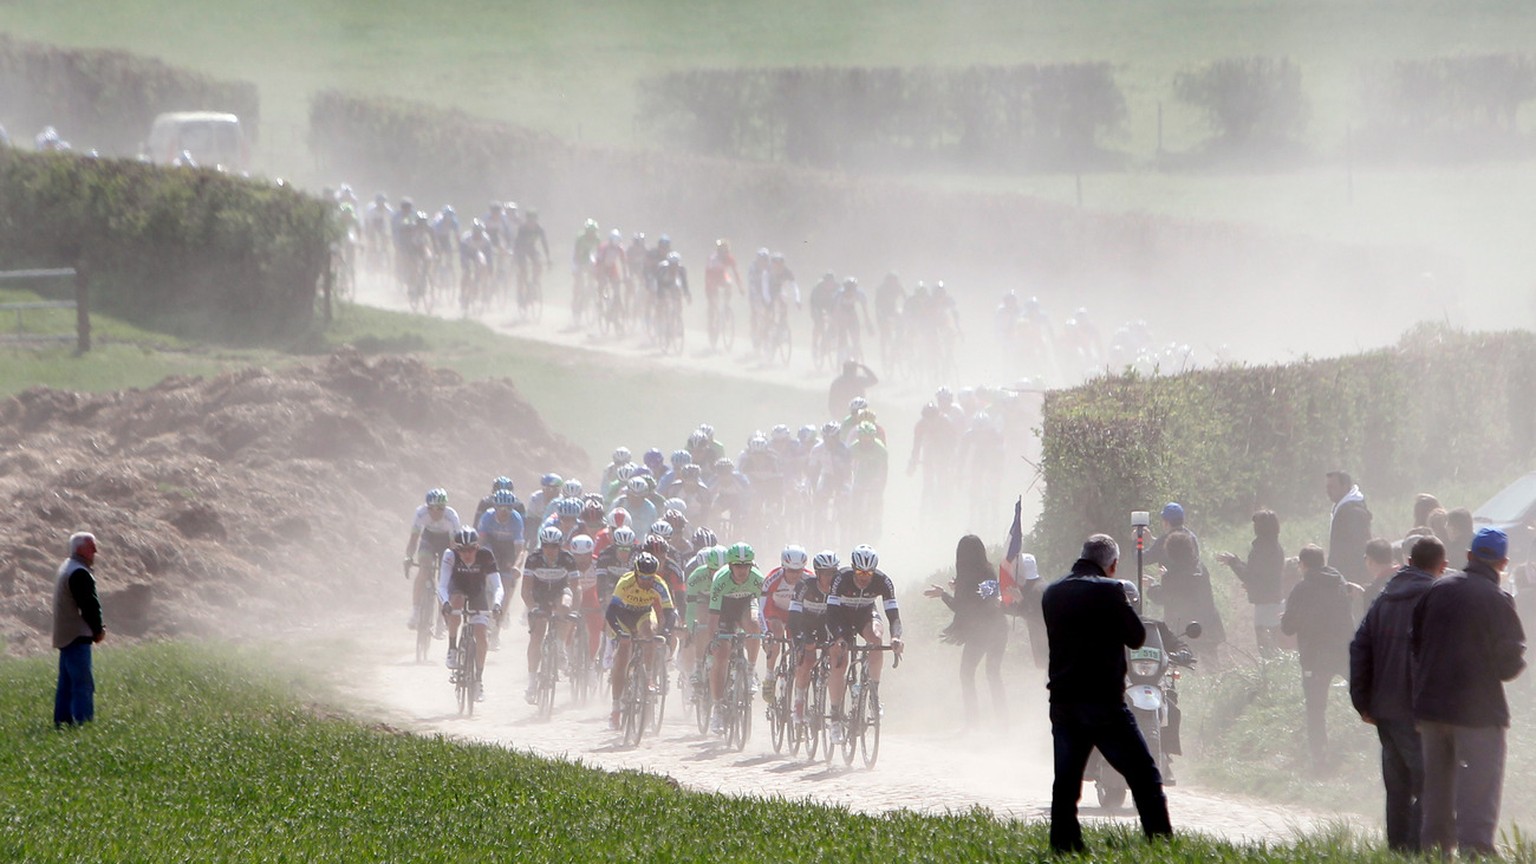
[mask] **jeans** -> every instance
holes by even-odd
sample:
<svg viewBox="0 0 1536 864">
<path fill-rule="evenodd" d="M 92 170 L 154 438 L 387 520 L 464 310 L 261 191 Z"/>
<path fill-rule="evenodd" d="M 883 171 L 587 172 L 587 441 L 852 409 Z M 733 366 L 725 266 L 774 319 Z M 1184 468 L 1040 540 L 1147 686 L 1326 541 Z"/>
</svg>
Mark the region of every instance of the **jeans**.
<svg viewBox="0 0 1536 864">
<path fill-rule="evenodd" d="M 1443 857 L 1448 857 L 1453 846 L 1459 847 L 1463 858 L 1479 855 L 1495 855 L 1494 837 L 1501 797 L 1506 750 L 1505 729 L 1499 726 L 1471 727 L 1421 721 L 1419 727 L 1423 758 L 1423 778 L 1421 846 L 1426 851 L 1436 851 Z"/>
<path fill-rule="evenodd" d="M 1096 747 L 1109 765 L 1124 776 L 1134 799 L 1144 832 L 1149 837 L 1171 835 L 1172 831 L 1160 773 L 1130 711 L 1123 702 L 1105 705 L 1081 704 L 1052 704 L 1050 708 L 1054 746 L 1054 779 L 1052 791 L 1050 842 L 1054 851 L 1080 851 L 1084 849 L 1077 809 L 1082 790 L 1083 776 L 1091 751 Z"/>
<path fill-rule="evenodd" d="M 54 721 L 56 726 L 81 724 L 92 720 L 94 716 L 94 683 L 92 670 L 91 643 L 88 639 L 78 641 L 60 650 L 58 679 L 54 712 Z"/>
<path fill-rule="evenodd" d="M 1413 721 L 1378 720 L 1376 726 L 1382 749 L 1382 773 L 1385 792 L 1385 822 L 1387 842 L 1391 850 L 1406 854 L 1417 854 L 1420 849 L 1421 806 L 1420 801 L 1423 784 L 1423 763 L 1420 736 Z"/>
</svg>

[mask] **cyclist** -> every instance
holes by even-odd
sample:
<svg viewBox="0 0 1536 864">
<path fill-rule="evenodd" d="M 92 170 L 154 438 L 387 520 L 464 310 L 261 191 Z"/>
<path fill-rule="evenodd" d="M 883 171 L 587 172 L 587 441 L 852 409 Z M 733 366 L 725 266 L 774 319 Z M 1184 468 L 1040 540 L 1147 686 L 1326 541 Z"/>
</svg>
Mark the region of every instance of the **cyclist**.
<svg viewBox="0 0 1536 864">
<path fill-rule="evenodd" d="M 705 288 L 709 322 L 715 322 L 719 304 L 723 302 L 728 304 L 734 289 L 741 290 L 742 280 L 738 266 L 727 239 L 721 238 L 716 241 L 715 247 L 706 264 L 705 275 Z"/>
<path fill-rule="evenodd" d="M 848 277 L 833 298 L 831 325 L 831 337 L 835 345 L 840 341 L 847 352 L 844 359 L 862 360 L 861 328 L 867 328 L 872 335 L 876 330 L 870 318 L 866 297 L 856 278 Z"/>
<path fill-rule="evenodd" d="M 646 310 L 643 308 L 644 290 L 637 290 L 637 283 L 643 283 L 647 273 L 650 253 L 646 246 L 646 237 L 644 233 L 637 232 L 632 235 L 630 244 L 625 250 L 626 265 L 625 276 L 625 306 L 635 318 L 643 318 Z"/>
<path fill-rule="evenodd" d="M 827 271 L 810 291 L 808 300 L 809 310 L 812 321 L 812 352 L 818 358 L 832 346 L 828 341 L 832 336 L 830 329 L 834 300 L 839 288 L 835 275 L 832 271 Z"/>
<path fill-rule="evenodd" d="M 524 524 L 522 516 L 515 510 L 515 497 L 509 487 L 495 491 L 491 497 L 492 506 L 478 518 L 477 528 L 481 541 L 495 556 L 498 563 L 504 594 L 510 597 L 517 593 L 524 550 Z M 499 644 L 499 631 L 503 616 L 498 612 L 493 636 Z"/>
<path fill-rule="evenodd" d="M 852 494 L 850 502 L 853 517 L 858 520 L 858 528 L 879 537 L 882 516 L 884 493 L 888 477 L 888 455 L 885 445 L 878 436 L 876 425 L 870 421 L 858 423 L 856 435 L 850 446 L 852 473 Z"/>
<path fill-rule="evenodd" d="M 734 468 L 734 463 L 727 457 L 720 457 L 714 464 L 714 473 L 711 484 L 713 494 L 711 500 L 711 514 L 717 522 L 723 514 L 729 514 L 729 518 L 738 524 L 745 519 L 751 508 L 753 498 L 751 481 L 742 473 Z"/>
<path fill-rule="evenodd" d="M 822 427 L 820 442 L 811 448 L 806 467 L 808 479 L 814 494 L 823 498 L 843 494 L 852 482 L 851 454 L 840 433 L 840 424 L 831 420 Z"/>
<path fill-rule="evenodd" d="M 656 507 L 649 497 L 649 487 L 644 476 L 632 476 L 629 481 L 624 495 L 618 500 L 617 505 L 625 510 L 638 526 L 645 527 L 655 522 L 658 515 Z"/>
<path fill-rule="evenodd" d="M 705 641 L 699 637 L 699 630 L 706 621 L 710 595 L 716 573 L 726 565 L 726 548 L 715 543 L 701 548 L 690 562 L 683 597 L 685 627 L 683 647 L 679 654 L 679 661 L 683 674 L 695 688 L 703 688 L 703 662 L 707 654 Z"/>
<path fill-rule="evenodd" d="M 630 278 L 628 258 L 624 247 L 622 232 L 617 229 L 613 229 L 606 240 L 597 249 L 595 255 L 596 287 L 606 287 L 617 316 L 622 318 L 624 314 L 624 300 L 623 291 Z M 598 308 L 599 315 L 603 314 L 606 310 Z"/>
<path fill-rule="evenodd" d="M 569 551 L 576 563 L 577 576 L 573 585 L 573 598 L 585 625 L 585 635 L 579 630 L 572 634 L 572 640 L 586 638 L 588 647 L 588 657 L 596 656 L 603 625 L 603 614 L 611 589 L 606 594 L 599 590 L 599 575 L 596 564 L 595 545 L 593 538 L 585 534 L 578 534 L 569 541 Z"/>
<path fill-rule="evenodd" d="M 730 643 L 738 628 L 754 635 L 763 633 L 763 625 L 759 602 L 764 582 L 763 575 L 753 562 L 755 554 L 751 545 L 739 541 L 727 550 L 725 567 L 718 571 L 712 583 L 709 602 L 708 631 L 715 635 L 711 650 L 714 665 L 711 676 L 711 692 L 713 703 L 711 731 L 718 735 L 724 732 L 724 690 Z M 746 647 L 751 690 L 756 690 L 759 685 L 755 670 L 760 640 L 748 640 Z"/>
<path fill-rule="evenodd" d="M 796 590 L 806 574 L 810 556 L 802 546 L 788 545 L 781 551 L 781 564 L 769 573 L 764 584 L 761 604 L 764 620 L 770 635 L 779 638 L 785 637 L 790 608 Z M 767 670 L 770 676 L 777 660 L 779 645 L 774 642 L 769 642 L 766 649 Z M 771 690 L 764 692 L 764 698 L 771 698 Z"/>
<path fill-rule="evenodd" d="M 886 366 L 890 365 L 893 351 L 895 347 L 895 339 L 903 314 L 902 307 L 906 298 L 898 274 L 893 271 L 887 274 L 875 291 L 875 312 L 881 345 L 882 361 Z"/>
<path fill-rule="evenodd" d="M 423 596 L 422 592 L 431 591 L 432 582 L 436 577 L 436 559 L 450 547 L 454 535 L 462 527 L 458 514 L 447 503 L 447 492 L 441 488 L 433 488 L 426 493 L 424 504 L 418 507 L 414 515 L 404 557 L 404 568 L 407 578 L 413 565 L 418 569 L 413 586 L 412 600 Z M 406 625 L 410 629 L 416 629 L 418 625 L 415 605 Z M 440 626 L 434 629 L 441 632 Z"/>
<path fill-rule="evenodd" d="M 692 457 L 688 450 L 674 450 L 670 457 L 670 466 L 658 480 L 658 488 L 662 490 L 662 494 L 668 494 L 664 491 L 670 487 L 672 483 L 680 479 L 680 471 L 682 467 L 692 463 Z"/>
<path fill-rule="evenodd" d="M 884 631 L 879 616 L 882 607 L 889 622 L 891 648 L 898 657 L 902 652 L 902 630 L 896 594 L 892 579 L 878 568 L 878 553 L 868 545 L 859 545 L 851 553 L 850 566 L 840 570 L 827 595 L 827 623 L 834 640 L 830 648 L 830 660 L 833 671 L 829 684 L 829 696 L 833 714 L 832 743 L 841 743 L 843 736 L 843 704 L 847 681 L 845 675 L 849 649 L 858 637 L 863 637 L 867 645 L 878 647 L 884 644 Z M 870 658 L 870 686 L 874 704 L 878 706 L 878 688 L 883 663 L 881 652 L 874 652 Z"/>
<path fill-rule="evenodd" d="M 699 465 L 690 463 L 682 467 L 680 477 L 663 491 L 670 498 L 678 498 L 686 504 L 689 512 L 696 514 L 697 521 L 708 522 L 712 495 L 710 487 L 703 481 L 703 472 Z"/>
<path fill-rule="evenodd" d="M 661 314 L 672 316 L 672 321 L 676 326 L 681 327 L 682 306 L 685 300 L 689 306 L 692 301 L 686 268 L 682 263 L 679 253 L 672 251 L 658 264 L 654 281 L 658 308 Z"/>
<path fill-rule="evenodd" d="M 390 227 L 393 222 L 393 210 L 384 192 L 379 192 L 366 210 L 364 216 L 364 237 L 371 269 L 376 273 L 382 271 L 389 257 L 390 239 Z"/>
<path fill-rule="evenodd" d="M 455 243 L 459 238 L 460 223 L 453 207 L 445 204 L 436 215 L 431 218 L 429 224 L 435 243 L 436 250 L 441 258 L 447 260 L 455 249 Z"/>
<path fill-rule="evenodd" d="M 473 288 L 483 291 L 486 284 L 495 274 L 495 249 L 484 222 L 477 218 L 472 221 L 471 229 L 463 233 L 458 246 L 461 269 L 461 291 Z"/>
<path fill-rule="evenodd" d="M 810 677 L 820 651 L 831 642 L 831 635 L 827 625 L 827 598 L 840 567 L 836 552 L 825 550 L 816 555 L 812 563 L 814 578 L 799 580 L 790 604 L 787 628 L 795 645 L 801 648 L 800 661 L 795 670 L 795 694 L 793 712 L 794 721 L 798 724 L 805 723 L 805 711 Z"/>
<path fill-rule="evenodd" d="M 484 699 L 481 680 L 488 648 L 487 631 L 491 618 L 500 616 L 504 597 L 502 583 L 494 553 L 480 545 L 477 532 L 472 528 L 463 528 L 455 533 L 451 548 L 444 552 L 440 566 L 437 591 L 443 617 L 447 620 L 449 633 L 448 668 L 456 668 L 460 663 L 457 640 L 461 618 L 467 613 L 476 638 L 477 677 L 474 684 L 476 702 Z"/>
<path fill-rule="evenodd" d="M 543 269 L 551 264 L 552 260 L 546 234 L 539 222 L 537 211 L 528 210 L 521 225 L 517 229 L 512 245 L 518 276 L 520 305 L 525 304 L 529 298 L 526 292 L 528 286 L 538 283 Z M 539 252 L 542 246 L 543 259 L 541 264 Z"/>
<path fill-rule="evenodd" d="M 614 634 L 649 638 L 653 635 L 670 636 L 678 618 L 668 587 L 658 575 L 660 561 L 648 553 L 642 553 L 635 558 L 634 570 L 623 575 L 616 585 L 605 614 L 607 623 Z M 627 680 L 627 668 L 632 640 L 619 638 L 612 665 L 612 712 L 610 716 L 610 730 L 619 729 L 620 702 Z M 656 661 L 655 648 L 651 646 L 649 659 L 652 668 L 659 671 L 661 664 Z M 660 627 L 656 628 L 658 611 Z"/>
<path fill-rule="evenodd" d="M 541 646 L 546 628 L 552 624 L 556 626 L 561 651 L 570 638 L 571 623 L 568 617 L 573 607 L 573 584 L 579 575 L 574 557 L 561 547 L 566 537 L 557 526 L 545 526 L 537 532 L 540 548 L 528 556 L 524 568 L 525 578 L 522 591 L 522 599 L 529 613 L 530 640 L 527 655 L 529 678 L 525 698 L 529 704 L 537 703 L 537 680 Z"/>
<path fill-rule="evenodd" d="M 598 248 L 602 243 L 598 223 L 593 219 L 588 218 L 585 222 L 582 230 L 574 240 L 572 257 L 573 315 L 579 318 L 586 301 L 590 289 L 595 281 Z"/>
<path fill-rule="evenodd" d="M 525 522 L 527 526 L 527 542 L 531 545 L 536 538 L 536 532 L 560 495 L 563 479 L 559 474 L 547 473 L 540 478 L 540 490 L 532 495 L 527 503 L 525 514 Z"/>
<path fill-rule="evenodd" d="M 599 534 L 606 530 L 606 515 L 602 501 L 589 496 L 584 498 L 580 513 L 578 531 L 593 539 L 594 543 Z"/>
<path fill-rule="evenodd" d="M 955 478 L 954 465 L 959 432 L 954 423 L 945 417 L 935 402 L 929 402 L 922 408 L 920 418 L 915 427 L 912 452 L 907 466 L 907 475 L 914 475 L 920 463 L 923 470 L 923 485 L 922 500 L 928 505 L 947 504 L 949 488 Z"/>
</svg>

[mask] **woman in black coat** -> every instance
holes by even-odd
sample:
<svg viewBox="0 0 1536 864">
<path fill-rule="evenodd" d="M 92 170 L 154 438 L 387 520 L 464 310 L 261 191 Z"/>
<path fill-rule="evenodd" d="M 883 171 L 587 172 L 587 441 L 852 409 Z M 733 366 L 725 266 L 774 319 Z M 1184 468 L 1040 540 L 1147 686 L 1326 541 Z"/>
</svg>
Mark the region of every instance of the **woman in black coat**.
<svg viewBox="0 0 1536 864">
<path fill-rule="evenodd" d="M 1260 510 L 1252 515 L 1254 537 L 1246 562 L 1231 553 L 1219 553 L 1218 560 L 1230 568 L 1243 584 L 1249 602 L 1253 605 L 1256 643 L 1264 656 L 1271 656 L 1278 648 L 1278 633 L 1284 598 L 1283 575 L 1286 557 L 1280 542 L 1280 523 L 1276 514 L 1269 510 Z"/>
<path fill-rule="evenodd" d="M 966 725 L 973 725 L 977 718 L 978 710 L 975 677 L 976 670 L 984 658 L 994 713 L 1000 722 L 1006 722 L 1007 714 L 1001 671 L 1001 665 L 1007 639 L 1007 626 L 1002 608 L 996 568 L 988 561 L 984 543 L 975 535 L 965 535 L 956 546 L 956 574 L 952 583 L 953 595 L 939 586 L 932 586 L 924 592 L 925 596 L 940 598 L 954 613 L 953 623 L 941 634 L 944 641 L 963 645 L 960 674 Z"/>
</svg>

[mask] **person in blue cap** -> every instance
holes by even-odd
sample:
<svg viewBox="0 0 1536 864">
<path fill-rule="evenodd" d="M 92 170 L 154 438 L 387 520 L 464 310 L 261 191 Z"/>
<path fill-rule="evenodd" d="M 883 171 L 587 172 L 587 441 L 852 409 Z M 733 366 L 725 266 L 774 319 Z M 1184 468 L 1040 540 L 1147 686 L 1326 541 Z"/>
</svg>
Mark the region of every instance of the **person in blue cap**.
<svg viewBox="0 0 1536 864">
<path fill-rule="evenodd" d="M 1154 566 L 1167 564 L 1165 543 L 1168 537 L 1175 533 L 1184 532 L 1194 539 L 1197 560 L 1199 556 L 1198 538 L 1185 525 L 1185 509 L 1177 502 L 1169 502 L 1162 508 L 1161 515 L 1163 530 L 1153 541 L 1143 555 L 1144 564 Z"/>
<path fill-rule="evenodd" d="M 1423 766 L 1421 845 L 1424 852 L 1448 858 L 1454 845 L 1464 857 L 1496 856 L 1494 837 L 1500 804 L 1510 713 L 1503 686 L 1524 670 L 1525 635 L 1511 595 L 1500 589 L 1500 576 L 1508 564 L 1508 538 L 1502 531 L 1484 527 L 1473 536 L 1464 572 L 1442 577 L 1420 598 L 1413 612 L 1410 648 L 1413 661 L 1413 711 L 1421 739 Z"/>
</svg>

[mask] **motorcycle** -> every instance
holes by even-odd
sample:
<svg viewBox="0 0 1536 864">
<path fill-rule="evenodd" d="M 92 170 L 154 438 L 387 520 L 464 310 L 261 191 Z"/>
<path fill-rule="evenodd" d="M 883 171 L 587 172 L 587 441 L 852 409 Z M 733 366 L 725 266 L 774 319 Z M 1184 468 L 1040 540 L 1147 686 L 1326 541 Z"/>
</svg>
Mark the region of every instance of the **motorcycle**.
<svg viewBox="0 0 1536 864">
<path fill-rule="evenodd" d="M 1171 756 L 1183 754 L 1179 737 L 1180 715 L 1176 685 L 1181 669 L 1193 669 L 1195 660 L 1185 643 L 1161 621 L 1143 617 L 1147 635 L 1145 643 L 1139 648 L 1128 650 L 1126 701 L 1166 785 L 1174 785 L 1170 762 Z M 1084 776 L 1094 782 L 1097 799 L 1101 808 L 1113 810 L 1123 807 L 1128 790 L 1127 781 L 1094 750 Z M 1198 638 L 1202 629 L 1198 622 L 1191 622 L 1184 631 L 1184 638 Z"/>
</svg>

